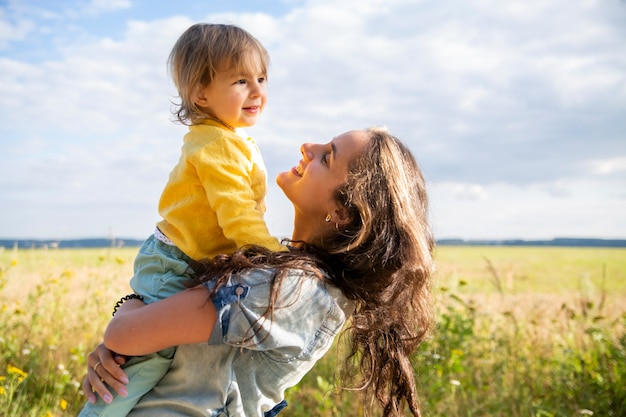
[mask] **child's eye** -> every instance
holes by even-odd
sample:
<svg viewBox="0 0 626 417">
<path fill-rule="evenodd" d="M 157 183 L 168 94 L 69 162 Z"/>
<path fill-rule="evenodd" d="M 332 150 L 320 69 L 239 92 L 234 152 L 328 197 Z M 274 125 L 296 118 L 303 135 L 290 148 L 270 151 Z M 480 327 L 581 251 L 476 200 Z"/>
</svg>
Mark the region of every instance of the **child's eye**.
<svg viewBox="0 0 626 417">
<path fill-rule="evenodd" d="M 328 164 L 328 154 L 324 154 L 322 157 L 322 161 L 324 164 Z"/>
<path fill-rule="evenodd" d="M 259 79 L 258 77 L 258 82 L 261 84 L 265 83 L 267 79 L 265 78 L 267 77 L 260 77 Z"/>
<path fill-rule="evenodd" d="M 246 80 L 244 79 L 239 79 L 241 80 L 237 80 L 236 83 L 237 84 L 246 84 Z"/>
</svg>

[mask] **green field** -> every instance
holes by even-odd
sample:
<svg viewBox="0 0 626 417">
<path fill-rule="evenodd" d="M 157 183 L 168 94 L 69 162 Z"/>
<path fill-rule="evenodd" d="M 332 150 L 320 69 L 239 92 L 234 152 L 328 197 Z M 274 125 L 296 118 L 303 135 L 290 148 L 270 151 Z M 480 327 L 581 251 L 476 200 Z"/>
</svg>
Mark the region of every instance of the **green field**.
<svg viewBox="0 0 626 417">
<path fill-rule="evenodd" d="M 432 416 L 626 416 L 626 249 L 521 247 L 442 246 L 437 249 L 438 272 L 434 292 L 437 308 L 437 328 L 412 360 L 417 373 L 424 415 Z M 85 371 L 85 356 L 98 342 L 116 301 L 129 291 L 128 285 L 136 248 L 119 249 L 49 250 L 0 250 L 0 416 L 75 416 L 84 402 L 79 386 Z M 353 391 L 338 391 L 336 384 L 337 356 L 332 350 L 299 385 L 288 392 L 289 406 L 280 416 L 362 416 L 363 400 Z"/>
</svg>

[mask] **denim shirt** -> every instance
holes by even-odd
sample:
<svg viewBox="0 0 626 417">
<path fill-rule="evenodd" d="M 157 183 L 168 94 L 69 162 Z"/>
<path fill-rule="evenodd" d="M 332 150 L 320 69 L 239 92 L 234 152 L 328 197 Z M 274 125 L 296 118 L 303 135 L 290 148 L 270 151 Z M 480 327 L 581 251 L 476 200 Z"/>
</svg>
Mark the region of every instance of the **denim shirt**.
<svg viewBox="0 0 626 417">
<path fill-rule="evenodd" d="M 208 344 L 204 343 L 179 346 L 170 369 L 157 386 L 140 400 L 129 416 L 215 416 L 268 417 L 276 415 L 284 406 L 284 391 L 297 384 L 301 379 L 328 350 L 354 307 L 338 288 L 315 276 L 312 272 L 295 269 L 289 270 L 282 283 L 273 314 L 261 320 L 268 304 L 272 282 L 275 271 L 270 269 L 254 269 L 232 277 L 226 286 L 220 288 L 213 299 L 218 318 Z M 211 289 L 212 282 L 205 285 Z"/>
</svg>

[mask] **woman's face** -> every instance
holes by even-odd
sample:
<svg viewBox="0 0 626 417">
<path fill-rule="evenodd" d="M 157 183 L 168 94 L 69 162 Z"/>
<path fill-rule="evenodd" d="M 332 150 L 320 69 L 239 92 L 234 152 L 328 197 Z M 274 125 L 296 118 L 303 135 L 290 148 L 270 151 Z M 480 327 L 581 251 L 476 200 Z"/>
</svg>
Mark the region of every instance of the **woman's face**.
<svg viewBox="0 0 626 417">
<path fill-rule="evenodd" d="M 277 183 L 294 206 L 297 220 L 318 224 L 320 220 L 324 221 L 326 215 L 331 214 L 333 224 L 339 221 L 335 217 L 338 206 L 333 197 L 335 189 L 346 180 L 348 164 L 363 151 L 365 145 L 369 139 L 369 133 L 361 129 L 344 133 L 332 139 L 328 144 L 312 144 L 306 143 L 301 146 L 302 159 L 291 170 L 278 174 Z"/>
</svg>

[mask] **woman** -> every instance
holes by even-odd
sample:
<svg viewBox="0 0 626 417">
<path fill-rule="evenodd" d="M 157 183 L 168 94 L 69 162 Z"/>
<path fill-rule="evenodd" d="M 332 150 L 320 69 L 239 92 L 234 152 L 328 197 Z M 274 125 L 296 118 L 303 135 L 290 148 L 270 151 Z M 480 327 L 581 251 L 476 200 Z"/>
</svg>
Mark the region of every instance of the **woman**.
<svg viewBox="0 0 626 417">
<path fill-rule="evenodd" d="M 346 320 L 350 349 L 343 376 L 370 397 L 377 399 L 385 416 L 400 416 L 407 405 L 414 416 L 420 415 L 410 356 L 425 336 L 430 322 L 430 283 L 434 266 L 432 257 L 433 241 L 427 219 L 427 199 L 423 177 L 409 150 L 383 128 L 346 132 L 326 144 L 301 146 L 302 159 L 296 167 L 279 175 L 276 181 L 296 209 L 290 252 L 273 253 L 254 247 L 203 265 L 200 275 L 204 284 L 148 306 L 135 299 L 124 303 L 106 330 L 105 346 L 123 355 L 139 355 L 180 344 L 171 369 L 152 391 L 145 395 L 130 415 L 153 415 L 155 410 L 168 415 L 276 415 L 284 405 L 284 390 L 296 384 L 329 347 Z M 82 388 L 91 402 L 95 397 L 94 391 L 102 397 L 110 394 L 102 381 L 123 394 L 125 377 L 107 348 L 101 345 L 88 356 L 89 371 Z"/>
</svg>

